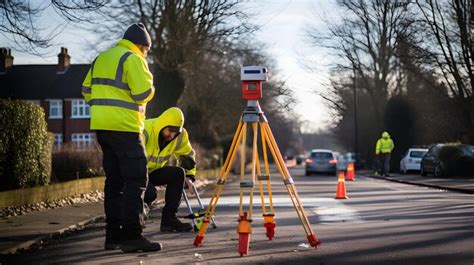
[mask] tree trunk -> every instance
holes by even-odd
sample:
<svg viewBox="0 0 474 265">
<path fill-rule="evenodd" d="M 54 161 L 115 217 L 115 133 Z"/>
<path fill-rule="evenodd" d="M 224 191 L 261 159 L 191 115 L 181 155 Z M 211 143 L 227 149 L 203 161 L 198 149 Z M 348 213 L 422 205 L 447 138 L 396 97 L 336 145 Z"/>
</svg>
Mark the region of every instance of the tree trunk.
<svg viewBox="0 0 474 265">
<path fill-rule="evenodd" d="M 184 78 L 181 74 L 178 69 L 167 70 L 161 69 L 157 69 L 154 76 L 154 81 L 156 90 L 155 95 L 152 101 L 148 104 L 147 111 L 147 117 L 156 117 L 160 115 L 163 111 L 171 107 L 177 106 L 178 101 L 183 93 L 184 89 L 185 82 Z"/>
</svg>

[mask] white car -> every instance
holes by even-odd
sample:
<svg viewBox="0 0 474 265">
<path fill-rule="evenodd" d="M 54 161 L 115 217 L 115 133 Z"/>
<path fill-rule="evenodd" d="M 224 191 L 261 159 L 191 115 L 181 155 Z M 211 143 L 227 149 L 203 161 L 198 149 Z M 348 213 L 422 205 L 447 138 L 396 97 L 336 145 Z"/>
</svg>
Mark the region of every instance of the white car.
<svg viewBox="0 0 474 265">
<path fill-rule="evenodd" d="M 409 148 L 402 158 L 400 162 L 400 172 L 405 174 L 410 170 L 416 171 L 420 171 L 421 167 L 421 162 L 422 158 L 428 151 L 428 149 L 422 148 Z"/>
</svg>

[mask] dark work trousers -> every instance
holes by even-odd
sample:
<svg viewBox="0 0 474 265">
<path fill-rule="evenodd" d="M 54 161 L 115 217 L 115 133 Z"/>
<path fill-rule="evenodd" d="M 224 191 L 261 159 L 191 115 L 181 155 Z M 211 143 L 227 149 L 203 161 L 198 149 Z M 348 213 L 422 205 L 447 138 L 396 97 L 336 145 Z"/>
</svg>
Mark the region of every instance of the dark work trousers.
<svg viewBox="0 0 474 265">
<path fill-rule="evenodd" d="M 148 178 L 146 165 L 147 161 L 143 144 L 138 133 L 110 131 L 96 131 L 97 139 L 102 149 L 103 155 L 103 165 L 106 176 L 104 192 L 105 194 L 104 205 L 106 217 L 106 237 L 116 237 L 118 233 L 123 240 L 140 238 L 144 224 L 143 213 L 143 200 Z"/>
<path fill-rule="evenodd" d="M 149 183 L 146 190 L 145 195 L 145 203 L 151 203 L 157 198 L 157 194 L 155 186 L 159 186 L 166 185 L 165 200 L 165 206 L 163 207 L 162 214 L 163 218 L 167 218 L 176 215 L 181 201 L 184 184 L 185 176 L 185 172 L 183 168 L 174 166 L 165 166 L 150 173 L 149 178 Z"/>
<path fill-rule="evenodd" d="M 390 160 L 391 154 L 389 153 L 382 153 L 380 156 L 380 161 L 381 175 L 385 175 L 390 173 Z"/>
</svg>

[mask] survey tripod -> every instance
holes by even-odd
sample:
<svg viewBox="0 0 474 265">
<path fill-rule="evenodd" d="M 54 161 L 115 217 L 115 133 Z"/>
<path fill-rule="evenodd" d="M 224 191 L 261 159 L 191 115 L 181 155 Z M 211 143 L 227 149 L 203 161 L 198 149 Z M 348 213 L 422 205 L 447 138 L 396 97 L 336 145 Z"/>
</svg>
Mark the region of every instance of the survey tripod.
<svg viewBox="0 0 474 265">
<path fill-rule="evenodd" d="M 295 210 L 302 224 L 307 237 L 308 241 L 313 248 L 317 248 L 320 243 L 316 236 L 313 232 L 297 192 L 292 178 L 284 163 L 283 159 L 270 128 L 266 117 L 255 97 L 245 97 L 245 90 L 243 98 L 247 99 L 247 106 L 242 114 L 229 151 L 224 164 L 221 170 L 211 199 L 204 215 L 203 222 L 193 244 L 197 247 L 201 245 L 207 229 L 216 209 L 217 204 L 222 192 L 239 146 L 241 146 L 240 159 L 240 185 L 239 216 L 237 230 L 239 237 L 239 245 L 238 250 L 240 255 L 248 254 L 250 238 L 252 231 L 251 226 L 253 210 L 253 205 L 255 182 L 258 181 L 258 185 L 266 234 L 269 240 L 272 240 L 275 234 L 275 216 L 272 198 L 272 194 L 267 149 L 269 150 L 273 158 Z M 247 134 L 248 128 L 252 133 L 252 155 L 250 180 L 246 180 L 245 170 Z M 248 189 L 249 195 L 249 203 L 247 211 L 244 211 L 243 198 L 245 189 Z M 260 133 L 260 138 L 261 150 L 263 155 L 264 175 L 261 171 L 261 165 L 258 144 L 258 136 Z M 250 94 L 261 89 L 261 84 L 253 88 Z M 249 89 L 244 85 L 243 90 Z M 265 195 L 264 189 L 266 189 L 267 197 Z M 243 82 L 248 81 L 242 78 Z"/>
</svg>

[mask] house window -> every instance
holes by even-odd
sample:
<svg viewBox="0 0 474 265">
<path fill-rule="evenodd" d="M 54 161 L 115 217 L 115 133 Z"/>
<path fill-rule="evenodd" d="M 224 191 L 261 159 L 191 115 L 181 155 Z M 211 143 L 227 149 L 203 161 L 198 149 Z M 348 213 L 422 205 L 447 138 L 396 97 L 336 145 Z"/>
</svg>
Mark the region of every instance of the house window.
<svg viewBox="0 0 474 265">
<path fill-rule="evenodd" d="M 62 112 L 63 107 L 62 100 L 50 100 L 49 103 L 49 118 L 51 119 L 55 119 L 62 118 L 62 116 L 63 110 Z"/>
<path fill-rule="evenodd" d="M 54 134 L 54 145 L 57 146 L 61 145 L 63 142 L 63 134 Z"/>
<path fill-rule="evenodd" d="M 90 133 L 77 133 L 71 135 L 71 142 L 77 144 L 82 145 L 86 145 L 91 144 L 94 140 L 94 134 Z"/>
<path fill-rule="evenodd" d="M 78 99 L 76 100 L 72 100 L 72 109 L 71 114 L 72 112 L 72 118 L 90 118 L 90 108 L 88 104 L 86 103 L 84 99 Z"/>
</svg>

